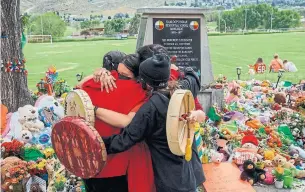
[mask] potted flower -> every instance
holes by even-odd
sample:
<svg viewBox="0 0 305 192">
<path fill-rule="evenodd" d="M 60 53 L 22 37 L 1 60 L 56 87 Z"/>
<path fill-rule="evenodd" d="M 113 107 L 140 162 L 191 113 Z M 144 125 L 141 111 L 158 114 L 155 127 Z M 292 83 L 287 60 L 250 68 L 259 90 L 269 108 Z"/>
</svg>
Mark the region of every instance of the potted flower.
<svg viewBox="0 0 305 192">
<path fill-rule="evenodd" d="M 54 186 L 57 192 L 61 192 L 66 191 L 65 188 L 66 178 L 62 175 L 58 173 L 55 175 L 55 182 Z"/>
<path fill-rule="evenodd" d="M 273 174 L 275 177 L 275 187 L 279 189 L 283 188 L 284 173 L 284 169 L 282 167 L 278 166 L 274 171 L 273 169 Z"/>
</svg>

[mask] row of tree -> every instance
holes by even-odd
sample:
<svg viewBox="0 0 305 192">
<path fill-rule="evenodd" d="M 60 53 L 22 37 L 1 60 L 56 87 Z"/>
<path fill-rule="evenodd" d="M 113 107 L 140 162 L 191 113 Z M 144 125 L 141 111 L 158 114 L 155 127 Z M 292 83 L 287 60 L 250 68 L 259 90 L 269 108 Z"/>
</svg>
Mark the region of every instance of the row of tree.
<svg viewBox="0 0 305 192">
<path fill-rule="evenodd" d="M 261 4 L 257 5 L 243 6 L 232 11 L 225 11 L 219 14 L 220 18 L 218 16 L 217 28 L 221 31 L 225 31 L 226 26 L 226 31 L 243 29 L 244 30 L 261 28 L 266 29 L 292 28 L 300 26 L 301 22 L 301 18 L 300 14 L 296 11 L 292 10 L 280 10 L 269 5 L 265 4 Z"/>
<path fill-rule="evenodd" d="M 34 35 L 51 35 L 55 37 L 63 37 L 66 30 L 67 23 L 59 16 L 55 13 L 51 12 L 48 12 L 41 15 L 32 16 L 28 15 L 23 15 L 22 20 L 22 24 L 23 30 L 27 31 L 27 34 Z"/>
<path fill-rule="evenodd" d="M 98 27 L 101 23 L 100 20 L 89 20 L 81 22 L 80 23 L 80 28 L 82 29 L 86 29 Z"/>
<path fill-rule="evenodd" d="M 123 31 L 127 24 L 129 25 L 129 34 L 133 35 L 138 33 L 138 30 L 140 22 L 140 15 L 138 14 L 136 14 L 133 18 L 129 19 L 118 18 L 110 20 L 105 21 L 104 24 L 105 31 L 104 31 L 106 35 L 111 35 L 115 33 L 118 33 Z"/>
</svg>

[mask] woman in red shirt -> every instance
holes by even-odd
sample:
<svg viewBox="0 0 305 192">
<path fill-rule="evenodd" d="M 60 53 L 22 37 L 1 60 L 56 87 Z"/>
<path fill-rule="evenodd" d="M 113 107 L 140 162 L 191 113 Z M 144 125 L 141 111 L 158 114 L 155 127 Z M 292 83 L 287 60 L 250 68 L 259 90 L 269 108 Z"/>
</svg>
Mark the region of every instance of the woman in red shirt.
<svg viewBox="0 0 305 192">
<path fill-rule="evenodd" d="M 101 107 L 96 110 L 96 116 L 95 127 L 101 136 L 109 136 L 115 134 L 120 133 L 121 129 L 130 123 L 130 119 L 134 116 L 139 104 L 145 100 L 146 94 L 136 80 L 138 73 L 139 62 L 138 55 L 134 54 L 126 56 L 118 66 L 118 72 L 114 71 L 111 72 L 112 76 L 117 79 L 116 82 L 117 88 L 110 93 L 102 92 L 100 83 L 95 82 L 93 78 L 87 78 L 78 86 L 88 93 L 94 106 Z M 105 166 L 101 172 L 93 178 L 84 180 L 87 191 L 93 192 L 108 191 L 115 191 L 122 192 L 126 191 L 139 192 L 145 191 L 149 192 L 154 191 L 153 173 L 150 153 L 145 143 L 142 142 L 125 152 L 113 155 L 109 155 Z"/>
</svg>

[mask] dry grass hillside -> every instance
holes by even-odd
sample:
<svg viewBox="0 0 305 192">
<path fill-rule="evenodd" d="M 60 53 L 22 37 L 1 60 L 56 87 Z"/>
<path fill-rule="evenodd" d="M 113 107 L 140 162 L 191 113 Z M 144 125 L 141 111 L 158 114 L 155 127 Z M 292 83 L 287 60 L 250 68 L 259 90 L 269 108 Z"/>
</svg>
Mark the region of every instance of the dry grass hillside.
<svg viewBox="0 0 305 192">
<path fill-rule="evenodd" d="M 119 12 L 126 13 L 132 13 L 138 8 L 147 6 L 152 7 L 164 6 L 164 0 L 89 0 L 90 2 L 87 0 L 21 0 L 21 8 L 22 12 L 39 13 L 49 11 L 58 11 L 62 13 L 68 13 L 76 15 L 89 15 L 92 13 L 102 13 L 105 15 L 112 15 Z M 169 2 L 179 2 L 179 0 L 166 1 Z M 193 0 L 186 0 L 188 4 Z M 185 2 L 185 0 L 181 0 L 181 2 Z"/>
</svg>

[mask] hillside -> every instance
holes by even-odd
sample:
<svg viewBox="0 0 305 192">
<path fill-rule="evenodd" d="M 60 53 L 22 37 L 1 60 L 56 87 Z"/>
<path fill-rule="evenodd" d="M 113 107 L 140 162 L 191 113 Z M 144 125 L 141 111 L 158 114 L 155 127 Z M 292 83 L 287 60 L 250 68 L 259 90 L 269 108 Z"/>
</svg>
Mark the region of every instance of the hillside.
<svg viewBox="0 0 305 192">
<path fill-rule="evenodd" d="M 35 13 L 39 13 L 49 11 L 58 11 L 62 13 L 68 13 L 76 15 L 89 15 L 92 13 L 102 13 L 105 15 L 112 15 L 119 12 L 126 13 L 132 13 L 138 8 L 148 6 L 153 7 L 164 6 L 164 0 L 21 0 L 21 11 L 24 12 Z M 187 3 L 189 3 L 193 0 L 186 0 Z"/>
</svg>

